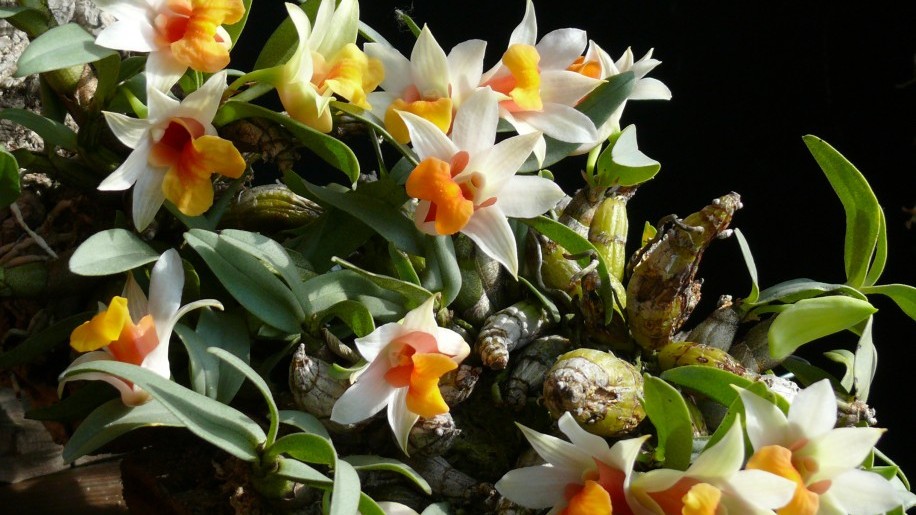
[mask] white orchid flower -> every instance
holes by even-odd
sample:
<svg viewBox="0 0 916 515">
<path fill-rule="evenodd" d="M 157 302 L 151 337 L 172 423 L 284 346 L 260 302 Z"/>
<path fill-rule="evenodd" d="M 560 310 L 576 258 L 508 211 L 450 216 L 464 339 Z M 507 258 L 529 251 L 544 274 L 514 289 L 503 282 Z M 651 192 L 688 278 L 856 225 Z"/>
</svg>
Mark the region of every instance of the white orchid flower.
<svg viewBox="0 0 916 515">
<path fill-rule="evenodd" d="M 744 461 L 744 440 L 740 422 L 736 421 L 721 440 L 701 453 L 686 471 L 663 469 L 654 470 L 637 477 L 630 486 L 635 500 L 634 511 L 639 515 L 660 514 L 728 514 L 732 515 L 759 514 L 773 514 L 772 510 L 784 506 L 792 497 L 795 487 L 793 482 L 776 475 L 759 470 L 740 470 Z"/>
<path fill-rule="evenodd" d="M 480 40 L 467 41 L 456 46 L 447 56 L 428 28 L 424 26 L 416 41 L 409 60 L 391 46 L 378 43 L 369 43 L 364 46 L 366 54 L 381 61 L 385 70 L 385 77 L 380 86 L 384 91 L 369 93 L 369 101 L 373 107 L 372 112 L 383 121 L 387 130 L 400 143 L 409 143 L 409 133 L 398 112 L 410 112 L 431 122 L 446 134 L 450 132 L 454 113 L 464 99 L 476 89 L 481 77 L 486 43 Z"/>
<path fill-rule="evenodd" d="M 132 276 L 128 276 L 123 295 L 114 297 L 107 308 L 72 331 L 70 341 L 71 347 L 80 352 L 86 353 L 76 359 L 67 369 L 82 363 L 101 360 L 118 361 L 141 366 L 165 378 L 170 378 L 168 353 L 170 337 L 176 322 L 185 314 L 194 309 L 207 306 L 222 309 L 222 303 L 213 299 L 204 299 L 179 307 L 184 283 L 184 273 L 181 259 L 175 249 L 170 249 L 160 256 L 153 268 L 150 279 L 150 295 L 148 299 Z M 59 388 L 60 393 L 67 382 L 75 380 L 99 380 L 107 382 L 117 388 L 125 405 L 135 406 L 148 402 L 150 395 L 135 385 L 115 376 L 94 372 L 87 372 L 60 379 Z"/>
<path fill-rule="evenodd" d="M 536 43 L 537 27 L 533 3 L 528 0 L 524 19 L 511 34 L 509 47 L 498 64 L 482 76 L 481 83 L 506 96 L 500 103 L 500 114 L 521 134 L 540 132 L 557 140 L 572 143 L 594 143 L 597 139 L 597 131 L 591 119 L 573 107 L 603 81 L 569 69 L 586 49 L 587 37 L 585 31 L 569 28 L 552 31 Z M 543 162 L 546 152 L 546 141 L 539 136 L 534 152 L 539 162 Z"/>
<path fill-rule="evenodd" d="M 609 448 L 607 441 L 582 429 L 569 412 L 560 417 L 558 424 L 561 431 L 569 438 L 569 442 L 537 432 L 519 424 L 521 430 L 536 452 L 545 460 L 548 464 L 511 470 L 494 485 L 500 494 L 523 507 L 534 509 L 551 508 L 550 514 L 561 513 L 631 513 L 629 488 L 633 467 L 641 446 L 649 436 L 619 441 Z"/>
<path fill-rule="evenodd" d="M 283 65 L 277 68 L 277 77 L 271 79 L 277 89 L 282 103 L 290 117 L 322 132 L 329 132 L 332 127 L 331 113 L 328 107 L 330 101 L 335 94 L 364 109 L 371 109 L 366 94 L 375 89 L 383 79 L 384 72 L 381 62 L 376 59 L 371 59 L 355 45 L 359 21 L 359 6 L 356 0 L 343 0 L 335 7 L 335 0 L 322 0 L 313 27 L 303 9 L 288 2 L 286 7 L 298 34 L 298 44 L 292 57 Z"/>
<path fill-rule="evenodd" d="M 795 494 L 790 503 L 780 511 L 780 515 L 839 514 L 865 515 L 884 513 L 902 504 L 904 500 L 891 483 L 875 473 L 858 469 L 885 430 L 879 428 L 857 427 L 834 428 L 837 419 L 835 394 L 827 379 L 813 384 L 799 393 L 791 405 L 787 416 L 772 403 L 746 390 L 739 390 L 747 418 L 746 429 L 751 444 L 755 452 L 748 462 L 747 468 L 765 470 L 789 479 L 796 485 Z"/>
<path fill-rule="evenodd" d="M 357 423 L 372 416 L 387 406 L 388 420 L 400 448 L 407 454 L 407 441 L 410 430 L 420 417 L 429 418 L 450 411 L 438 387 L 439 378 L 444 374 L 455 369 L 470 352 L 470 346 L 455 332 L 437 325 L 433 314 L 435 295 L 408 313 L 400 322 L 385 324 L 366 336 L 354 340 L 358 351 L 370 364 L 359 373 L 354 382 L 335 403 L 332 409 L 331 420 L 341 424 Z"/>
<path fill-rule="evenodd" d="M 498 95 L 486 87 L 472 94 L 457 113 L 450 139 L 437 127 L 421 117 L 405 112 L 400 113 L 409 130 L 412 143 L 421 161 L 408 178 L 406 185 L 408 195 L 420 200 L 415 212 L 416 226 L 428 234 L 449 235 L 460 232 L 471 238 L 483 252 L 497 260 L 515 276 L 519 270 L 515 240 L 506 217 L 528 218 L 540 215 L 555 205 L 564 195 L 559 186 L 547 179 L 535 176 L 515 176 L 516 172 L 534 148 L 540 133 L 515 136 L 495 144 L 498 117 Z"/>
<path fill-rule="evenodd" d="M 117 21 L 100 32 L 96 40 L 99 46 L 126 51 L 149 52 L 146 67 L 147 84 L 161 91 L 166 91 L 179 80 L 188 68 L 207 73 L 214 73 L 226 67 L 229 63 L 230 35 L 222 28 L 222 24 L 233 24 L 241 20 L 246 10 L 242 0 L 94 0 L 101 10 L 115 17 Z"/>
<path fill-rule="evenodd" d="M 577 149 L 576 154 L 588 152 L 592 148 L 608 139 L 612 133 L 620 131 L 620 122 L 627 100 L 670 100 L 672 95 L 668 87 L 657 79 L 645 76 L 662 62 L 652 57 L 653 49 L 649 50 L 642 58 L 634 62 L 634 54 L 629 46 L 622 56 L 615 62 L 601 47 L 591 40 L 586 54 L 578 59 L 570 69 L 589 76 L 601 79 L 607 79 L 626 72 L 634 72 L 634 84 L 631 93 L 623 102 L 597 130 L 598 136 L 595 142 L 584 144 Z"/>
<path fill-rule="evenodd" d="M 246 163 L 232 142 L 218 137 L 212 121 L 226 86 L 226 72 L 220 72 L 213 75 L 203 86 L 180 102 L 148 85 L 148 117 L 144 119 L 132 118 L 119 113 L 103 112 L 110 128 L 116 137 L 133 151 L 119 168 L 104 180 L 97 189 L 108 191 L 125 190 L 133 186 L 132 212 L 135 228 L 142 231 L 148 226 L 165 200 L 170 200 L 184 215 L 195 216 L 204 212 L 212 205 L 214 193 L 210 177 L 214 172 L 233 178 L 239 178 L 246 168 Z"/>
</svg>

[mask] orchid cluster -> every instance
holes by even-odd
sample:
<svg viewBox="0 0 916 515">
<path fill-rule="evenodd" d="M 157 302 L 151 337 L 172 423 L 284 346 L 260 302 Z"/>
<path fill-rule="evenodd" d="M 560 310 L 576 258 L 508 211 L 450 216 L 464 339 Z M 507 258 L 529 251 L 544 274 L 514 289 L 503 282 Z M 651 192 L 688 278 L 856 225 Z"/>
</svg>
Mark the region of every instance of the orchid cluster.
<svg viewBox="0 0 916 515">
<path fill-rule="evenodd" d="M 824 141 L 810 137 L 805 140 L 847 209 L 846 284 L 792 280 L 761 290 L 747 240 L 728 226 L 742 204 L 737 193 L 726 194 L 690 216 L 645 227 L 638 250 L 627 249 L 627 202 L 661 167 L 638 149 L 635 126 L 621 125 L 628 100 L 670 100 L 669 88 L 648 74 L 660 64 L 651 50 L 638 60 L 629 48 L 616 61 L 582 30 L 563 27 L 540 36 L 532 0 L 494 63 L 486 63 L 487 42 L 473 39 L 444 50 L 430 28 L 400 14 L 416 39 L 408 57 L 360 20 L 358 0 L 316 0 L 284 4 L 288 17 L 270 37 L 253 71 L 231 70 L 229 58 L 254 4 L 253 0 L 94 0 L 115 21 L 83 46 L 91 50 L 38 70 L 45 75 L 75 65 L 96 76 L 99 95 L 77 119 L 101 134 L 53 140 L 67 128 L 44 119 L 50 156 L 15 155 L 91 173 L 85 179 L 111 212 L 110 227 L 83 240 L 69 260 L 70 273 L 94 278 L 127 275 L 122 294 L 109 298 L 121 285 L 89 291 L 93 313 L 54 328 L 80 354 L 58 377 L 61 397 L 79 380 L 107 381 L 121 397 L 98 403 L 64 449 L 67 462 L 94 451 L 124 433 L 143 426 L 184 427 L 234 458 L 250 463 L 252 488 L 270 500 L 333 513 L 416 513 L 417 497 L 374 491 L 366 476 L 396 472 L 433 499 L 479 511 L 566 514 L 764 514 L 795 515 L 899 513 L 916 504 L 900 469 L 874 447 L 882 434 L 866 401 L 875 366 L 872 294 L 889 296 L 911 315 L 916 287 L 877 284 L 886 258 L 885 220 L 863 176 Z M 724 296 L 717 311 L 690 330 L 684 325 L 699 301 L 702 284 L 695 274 L 711 242 L 735 234 L 753 282 L 747 297 Z M 831 357 L 849 369 L 842 379 L 792 356 L 801 345 L 845 330 L 858 336 L 856 351 L 838 350 Z M 549 166 L 581 154 L 584 185 L 569 196 Z M 347 176 L 343 184 L 316 181 L 296 167 L 308 151 Z M 234 397 L 247 379 L 268 407 L 253 415 L 234 406 Z M 347 141 L 368 136 L 375 163 L 357 157 Z M 763 386 L 796 384 L 807 386 L 793 397 Z M 274 90 L 283 113 L 256 102 Z M 517 429 L 540 459 L 525 460 Z M 169 344 L 174 331 L 188 355 L 170 361 L 181 349 Z M 482 492 L 490 504 L 477 506 L 465 491 Z M 132 190 L 125 206 L 108 192 Z M 127 148 L 91 147 L 106 140 Z M 483 467 L 481 482 L 468 476 Z"/>
</svg>

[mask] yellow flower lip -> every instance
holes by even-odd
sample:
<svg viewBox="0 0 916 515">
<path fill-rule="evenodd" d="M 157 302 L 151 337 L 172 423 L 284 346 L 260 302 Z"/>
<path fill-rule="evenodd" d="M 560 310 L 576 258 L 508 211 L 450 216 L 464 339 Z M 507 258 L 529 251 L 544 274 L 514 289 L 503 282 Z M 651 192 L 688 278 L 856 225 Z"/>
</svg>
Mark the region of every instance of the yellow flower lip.
<svg viewBox="0 0 916 515">
<path fill-rule="evenodd" d="M 511 112 L 518 111 L 539 111 L 543 109 L 543 102 L 540 95 L 541 81 L 539 66 L 540 56 L 537 50 L 533 45 L 521 44 L 512 44 L 504 54 L 502 59 L 503 63 L 510 72 L 510 75 L 488 81 L 485 85 L 490 86 L 493 90 L 508 96 L 510 100 L 502 101 L 501 105 Z"/>
<path fill-rule="evenodd" d="M 329 59 L 316 52 L 312 52 L 314 70 L 311 81 L 322 95 L 329 91 L 364 109 L 372 109 L 367 100 L 367 94 L 377 88 L 384 78 L 384 69 L 380 61 L 376 59 L 371 59 L 353 43 L 348 43 Z"/>
<path fill-rule="evenodd" d="M 224 41 L 218 30 L 222 24 L 233 24 L 241 20 L 246 10 L 242 0 L 167 0 L 167 12 L 161 13 L 155 18 L 154 23 L 157 30 L 157 37 L 163 46 L 168 46 L 177 60 L 195 70 L 210 73 L 214 73 L 226 67 L 229 62 L 229 41 Z"/>
<path fill-rule="evenodd" d="M 403 336 L 393 342 L 394 348 L 389 356 L 393 366 L 384 375 L 386 381 L 392 386 L 399 388 L 407 387 L 407 409 L 425 418 L 429 418 L 449 411 L 449 407 L 445 402 L 438 387 L 439 378 L 447 372 L 456 369 L 458 365 L 447 355 L 437 352 L 424 352 L 436 348 L 435 338 L 430 334 L 419 331 L 414 331 Z"/>
</svg>

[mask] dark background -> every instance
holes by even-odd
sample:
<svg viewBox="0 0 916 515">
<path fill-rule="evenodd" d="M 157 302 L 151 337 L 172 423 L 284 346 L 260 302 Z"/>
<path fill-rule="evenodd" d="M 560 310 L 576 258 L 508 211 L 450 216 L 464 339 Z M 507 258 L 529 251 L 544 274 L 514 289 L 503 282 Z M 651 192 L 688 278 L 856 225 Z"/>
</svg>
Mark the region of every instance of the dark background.
<svg viewBox="0 0 916 515">
<path fill-rule="evenodd" d="M 745 207 L 734 219 L 753 249 L 762 288 L 796 277 L 843 283 L 844 209 L 800 138 L 807 133 L 822 137 L 846 156 L 869 180 L 886 212 L 890 257 L 881 283 L 916 283 L 916 228 L 904 227 L 910 216 L 901 209 L 916 204 L 916 122 L 914 73 L 916 2 L 849 3 L 822 1 L 719 2 L 542 0 L 536 3 L 540 36 L 556 28 L 581 27 L 616 59 L 630 45 L 639 58 L 651 47 L 662 64 L 649 75 L 663 81 L 674 92 L 672 101 L 629 101 L 622 124 L 637 123 L 641 150 L 662 163 L 662 172 L 631 201 L 631 241 L 636 240 L 644 219 L 654 222 L 668 213 L 688 214 L 728 191 L 741 193 Z M 362 18 L 409 56 L 413 38 L 394 20 L 395 7 L 409 12 L 419 24 L 427 23 L 445 50 L 466 39 L 479 38 L 489 42 L 486 69 L 498 59 L 524 12 L 524 2 L 464 1 L 460 2 L 375 0 L 361 2 Z M 914 351 L 916 326 L 890 302 L 879 296 L 870 298 L 879 309 L 874 328 L 879 354 L 878 374 L 869 401 L 878 411 L 879 426 L 891 428 L 878 445 L 909 472 L 916 475 L 916 460 L 909 444 L 914 426 Z M 697 317 L 708 312 L 720 294 L 747 295 L 749 280 L 735 240 L 717 241 L 705 255 L 699 275 L 707 279 Z M 286 15 L 281 1 L 257 0 L 232 66 L 249 70 L 262 42 Z M 842 339 L 808 345 L 805 353 L 811 357 L 855 340 Z M 581 160 L 554 172 L 575 178 L 585 162 Z M 579 184 L 574 180 L 565 187 L 568 192 Z"/>
</svg>

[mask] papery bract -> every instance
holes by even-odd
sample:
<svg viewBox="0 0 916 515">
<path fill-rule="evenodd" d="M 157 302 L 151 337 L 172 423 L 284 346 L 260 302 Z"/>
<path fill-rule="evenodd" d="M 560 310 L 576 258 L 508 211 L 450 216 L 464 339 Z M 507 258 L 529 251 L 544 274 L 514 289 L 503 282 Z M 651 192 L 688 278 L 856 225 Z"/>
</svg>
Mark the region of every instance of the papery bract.
<svg viewBox="0 0 916 515">
<path fill-rule="evenodd" d="M 184 274 L 181 259 L 175 249 L 170 249 L 160 256 L 153 268 L 150 280 L 150 295 L 149 300 L 130 275 L 122 296 L 114 297 L 107 308 L 73 330 L 71 334 L 71 345 L 75 350 L 86 353 L 76 359 L 70 366 L 97 360 L 113 360 L 141 366 L 165 378 L 170 378 L 168 352 L 170 339 L 175 323 L 190 310 L 206 306 L 223 307 L 218 301 L 211 299 L 200 300 L 179 308 L 184 280 Z M 102 373 L 88 372 L 75 375 L 61 380 L 59 386 L 61 392 L 67 382 L 75 380 L 103 380 L 119 389 L 124 404 L 134 406 L 142 404 L 149 400 L 149 394 L 136 386 L 120 378 Z"/>
<path fill-rule="evenodd" d="M 231 178 L 239 178 L 246 168 L 246 163 L 232 142 L 218 137 L 212 121 L 226 86 L 226 72 L 219 72 L 211 77 L 203 86 L 180 102 L 153 87 L 148 87 L 148 117 L 144 119 L 131 118 L 119 113 L 103 112 L 110 128 L 118 139 L 133 150 L 124 163 L 104 180 L 97 189 L 108 191 L 124 190 L 133 186 L 133 221 L 138 230 L 144 230 L 153 219 L 166 198 L 183 213 L 190 216 L 202 214 L 212 205 L 214 193 L 210 177 L 215 172 Z"/>
<path fill-rule="evenodd" d="M 747 468 L 765 470 L 790 479 L 797 487 L 791 503 L 779 512 L 783 515 L 799 515 L 821 513 L 849 513 L 853 515 L 866 515 L 886 512 L 906 502 L 891 483 L 875 473 L 858 469 L 885 430 L 876 428 L 858 427 L 835 428 L 837 417 L 837 407 L 835 395 L 829 381 L 825 379 L 811 385 L 798 394 L 786 415 L 770 402 L 746 390 L 739 391 L 747 417 L 747 434 L 755 452 L 748 462 Z"/>
<path fill-rule="evenodd" d="M 539 433 L 519 424 L 520 428 L 537 453 L 546 460 L 547 464 L 513 470 L 504 475 L 495 485 L 500 494 L 523 507 L 535 509 L 551 507 L 551 513 L 602 513 L 631 514 L 629 487 L 633 466 L 642 445 L 649 436 L 619 441 L 610 448 L 605 440 L 582 429 L 568 411 L 558 421 L 561 431 L 569 438 L 570 442 Z"/>
<path fill-rule="evenodd" d="M 355 378 L 354 382 L 334 404 L 330 420 L 342 424 L 357 423 L 372 416 L 387 406 L 388 420 L 400 448 L 407 454 L 407 440 L 410 429 L 420 417 L 429 418 L 449 411 L 438 387 L 438 380 L 445 373 L 456 368 L 470 352 L 470 346 L 455 332 L 438 326 L 433 315 L 435 300 L 435 295 L 408 313 L 401 322 L 385 324 L 366 336 L 355 340 L 358 351 L 369 363 Z"/>
<path fill-rule="evenodd" d="M 498 118 L 498 95 L 487 87 L 472 94 L 457 112 L 450 140 L 436 125 L 408 112 L 400 113 L 408 128 L 412 143 L 421 161 L 408 178 L 406 186 L 408 195 L 419 200 L 415 213 L 415 222 L 422 231 L 435 235 L 448 235 L 460 232 L 471 238 L 483 252 L 497 260 L 515 276 L 519 270 L 515 240 L 506 217 L 531 218 L 551 209 L 563 195 L 562 190 L 550 180 L 535 176 L 517 176 L 516 172 L 531 152 L 541 136 L 537 133 L 517 136 L 495 143 Z"/>
<path fill-rule="evenodd" d="M 149 52 L 146 67 L 147 83 L 155 89 L 165 91 L 175 84 L 188 68 L 207 73 L 214 73 L 226 67 L 229 62 L 230 37 L 221 25 L 237 23 L 244 16 L 245 8 L 242 0 L 95 0 L 96 4 L 105 12 L 115 17 L 117 21 L 101 31 L 96 40 L 97 45 L 118 50 Z"/>
</svg>

